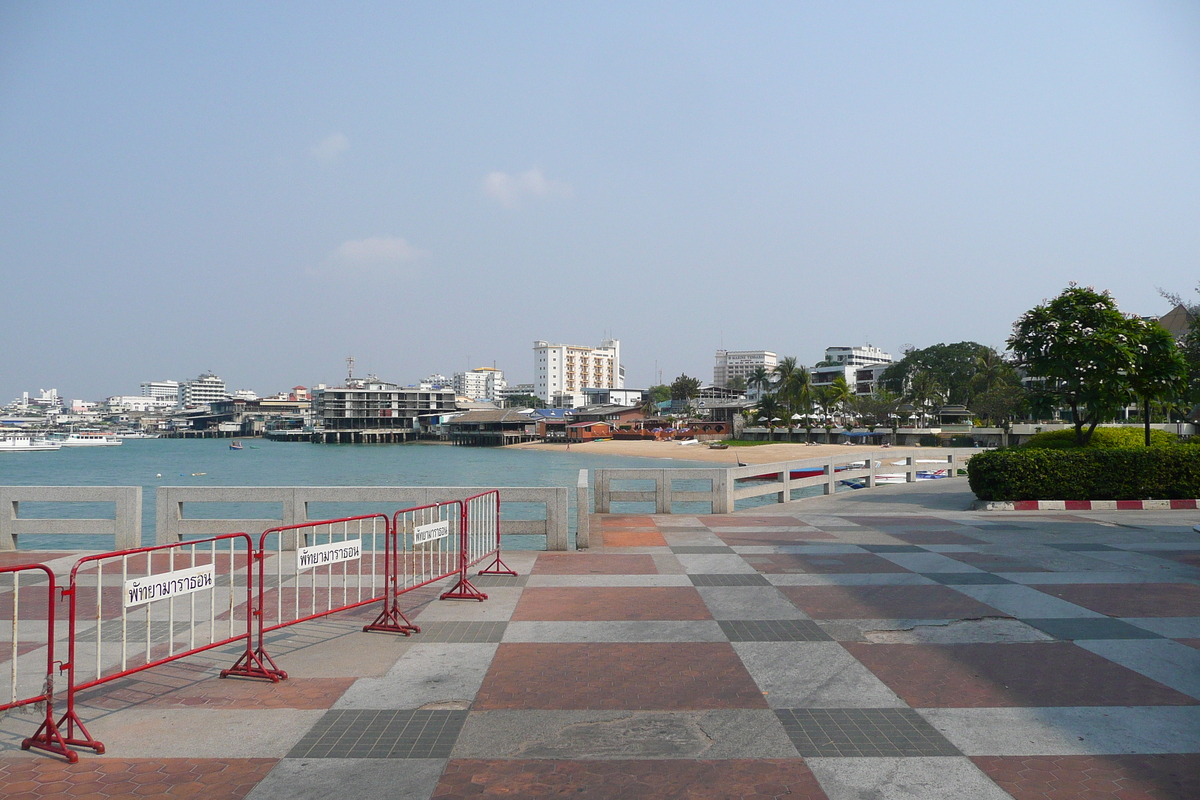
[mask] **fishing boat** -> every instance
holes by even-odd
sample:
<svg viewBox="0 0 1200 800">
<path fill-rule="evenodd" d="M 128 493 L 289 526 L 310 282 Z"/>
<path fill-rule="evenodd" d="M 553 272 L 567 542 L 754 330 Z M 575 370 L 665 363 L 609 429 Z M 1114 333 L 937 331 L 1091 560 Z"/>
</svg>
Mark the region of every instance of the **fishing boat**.
<svg viewBox="0 0 1200 800">
<path fill-rule="evenodd" d="M 244 449 L 243 445 L 240 441 L 236 441 L 231 442 L 228 449 L 235 450 L 240 450 Z"/>
</svg>

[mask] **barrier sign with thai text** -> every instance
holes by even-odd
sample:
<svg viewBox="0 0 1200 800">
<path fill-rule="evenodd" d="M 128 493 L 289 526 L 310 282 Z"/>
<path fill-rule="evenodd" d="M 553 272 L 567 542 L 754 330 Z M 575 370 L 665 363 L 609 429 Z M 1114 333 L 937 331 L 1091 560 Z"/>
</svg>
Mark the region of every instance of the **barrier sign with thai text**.
<svg viewBox="0 0 1200 800">
<path fill-rule="evenodd" d="M 448 537 L 450 533 L 450 529 L 449 520 L 443 520 L 438 522 L 424 525 L 415 526 L 413 530 L 413 545 L 419 545 Z"/>
<path fill-rule="evenodd" d="M 308 547 L 297 548 L 297 572 L 320 566 L 326 566 L 336 563 L 361 559 L 361 542 L 358 538 Z"/>
<path fill-rule="evenodd" d="M 215 582 L 214 566 L 210 564 L 157 575 L 153 575 L 129 580 L 124 582 L 124 607 L 130 607 L 154 601 L 214 588 Z"/>
</svg>

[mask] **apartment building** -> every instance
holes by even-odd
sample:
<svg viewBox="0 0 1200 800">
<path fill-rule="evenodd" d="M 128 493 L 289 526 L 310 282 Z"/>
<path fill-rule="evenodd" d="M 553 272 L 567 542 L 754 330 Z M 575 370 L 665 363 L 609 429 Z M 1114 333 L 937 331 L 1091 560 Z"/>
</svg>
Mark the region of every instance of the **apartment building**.
<svg viewBox="0 0 1200 800">
<path fill-rule="evenodd" d="M 893 362 L 890 354 L 870 345 L 858 347 L 830 347 L 826 349 L 825 356 L 826 365 L 811 368 L 810 372 L 812 384 L 819 387 L 831 384 L 840 374 L 856 395 L 869 395 L 874 392 L 883 373 Z"/>
<path fill-rule="evenodd" d="M 506 384 L 503 371 L 497 369 L 484 367 L 454 374 L 453 381 L 453 387 L 456 395 L 474 400 L 486 400 L 498 402 L 502 400 Z"/>
<path fill-rule="evenodd" d="M 195 380 L 186 381 L 179 385 L 178 392 L 178 401 L 182 407 L 205 405 L 226 399 L 229 395 L 224 381 L 212 373 L 203 373 Z"/>
<path fill-rule="evenodd" d="M 624 369 L 620 362 L 620 345 L 617 339 L 605 339 L 597 348 L 560 344 L 553 344 L 540 340 L 534 342 L 535 394 L 551 406 L 571 408 L 587 403 L 584 390 L 588 388 L 624 388 Z"/>
</svg>

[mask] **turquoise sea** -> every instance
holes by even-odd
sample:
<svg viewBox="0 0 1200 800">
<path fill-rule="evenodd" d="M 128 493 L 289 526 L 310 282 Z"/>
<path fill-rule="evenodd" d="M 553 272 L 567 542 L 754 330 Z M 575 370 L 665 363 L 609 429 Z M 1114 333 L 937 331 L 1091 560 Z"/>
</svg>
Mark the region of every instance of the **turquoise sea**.
<svg viewBox="0 0 1200 800">
<path fill-rule="evenodd" d="M 698 462 L 611 456 L 589 453 L 586 444 L 569 451 L 545 451 L 499 448 L 471 448 L 429 443 L 366 445 L 280 443 L 256 439 L 243 439 L 244 450 L 231 450 L 227 439 L 161 439 L 153 440 L 125 440 L 120 447 L 74 447 L 51 452 L 0 454 L 0 485 L 143 486 L 143 540 L 149 545 L 154 539 L 156 489 L 161 486 L 548 486 L 575 487 L 580 469 L 712 466 Z M 113 504 L 83 503 L 22 503 L 19 515 L 32 518 L 112 518 Z M 20 536 L 19 549 L 106 549 L 112 545 L 111 537 L 51 536 Z M 188 516 L 216 518 L 229 517 L 278 517 L 279 510 L 266 504 L 223 504 L 205 509 L 205 504 L 191 504 L 185 509 Z M 367 504 L 350 505 L 329 503 L 310 508 L 310 516 L 328 518 L 396 510 Z M 507 503 L 502 515 L 515 519 L 536 517 L 535 507 Z M 544 537 L 513 537 L 535 541 L 512 541 L 512 548 L 544 548 Z"/>
</svg>

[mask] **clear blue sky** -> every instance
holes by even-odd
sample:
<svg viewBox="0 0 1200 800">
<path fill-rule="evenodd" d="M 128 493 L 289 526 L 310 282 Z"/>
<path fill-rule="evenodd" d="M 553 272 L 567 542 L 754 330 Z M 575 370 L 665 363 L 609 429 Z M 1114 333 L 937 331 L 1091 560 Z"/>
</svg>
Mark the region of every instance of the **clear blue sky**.
<svg viewBox="0 0 1200 800">
<path fill-rule="evenodd" d="M 685 372 L 710 381 L 715 349 L 771 349 L 813 364 L 828 345 L 874 344 L 888 350 L 968 339 L 1001 347 L 1016 316 L 1074 281 L 1110 289 L 1126 312 L 1164 313 L 1156 286 L 1191 295 L 1200 275 L 1200 12 L 1194 2 L 864 3 L 68 3 L 11 1 L 0 5 L 0 402 L 43 387 L 85 399 L 136 393 L 143 379 L 187 379 L 211 368 L 233 387 L 266 392 L 343 378 L 345 355 L 357 357 L 357 371 L 401 382 L 495 362 L 513 382 L 532 380 L 532 340 L 596 345 L 608 332 L 621 340 L 629 385 L 641 387 Z"/>
</svg>

